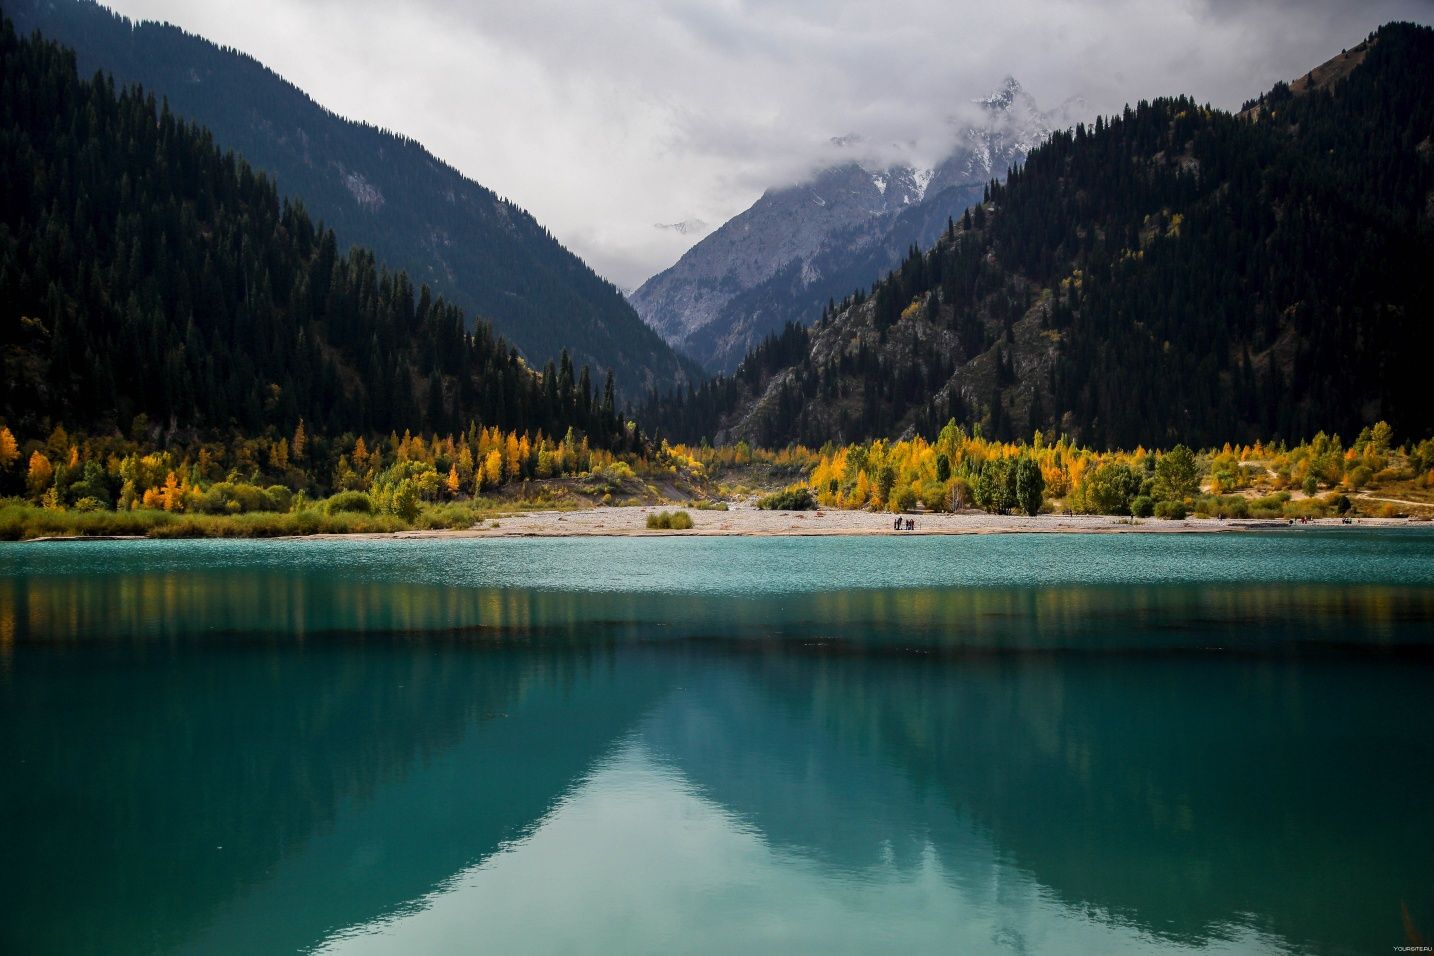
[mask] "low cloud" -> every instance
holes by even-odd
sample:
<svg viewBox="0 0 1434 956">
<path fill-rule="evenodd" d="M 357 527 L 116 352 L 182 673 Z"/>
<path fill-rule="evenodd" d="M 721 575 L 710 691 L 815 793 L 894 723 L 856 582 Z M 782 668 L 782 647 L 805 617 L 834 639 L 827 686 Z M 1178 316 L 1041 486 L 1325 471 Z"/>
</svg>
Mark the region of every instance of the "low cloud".
<svg viewBox="0 0 1434 956">
<path fill-rule="evenodd" d="M 1080 95 L 1092 116 L 1144 98 L 1180 92 L 1231 109 L 1281 79 L 1294 78 L 1390 19 L 1434 20 L 1430 0 L 1308 0 L 1156 0 L 964 2 L 917 0 L 898 6 L 841 0 L 531 0 L 516 4 L 454 0 L 266 0 L 198 4 L 184 0 L 115 0 L 110 5 L 127 16 L 164 20 L 254 55 L 336 112 L 410 135 L 461 171 L 525 207 L 599 271 L 626 289 L 670 264 L 703 233 L 652 224 L 722 223 L 773 186 L 793 182 L 858 145 L 875 155 L 935 158 L 970 104 L 1013 74 L 1045 108 Z"/>
</svg>

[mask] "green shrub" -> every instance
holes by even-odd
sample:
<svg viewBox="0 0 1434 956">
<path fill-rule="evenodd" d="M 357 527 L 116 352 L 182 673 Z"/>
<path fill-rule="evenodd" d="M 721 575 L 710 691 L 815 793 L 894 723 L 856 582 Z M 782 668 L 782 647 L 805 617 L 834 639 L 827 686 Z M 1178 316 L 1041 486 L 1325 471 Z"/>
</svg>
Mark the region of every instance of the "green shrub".
<svg viewBox="0 0 1434 956">
<path fill-rule="evenodd" d="M 1253 518 L 1270 519 L 1276 519 L 1282 517 L 1285 502 L 1289 500 L 1290 496 L 1288 492 L 1282 491 L 1275 494 L 1248 499 L 1247 504 L 1248 516 Z"/>
<path fill-rule="evenodd" d="M 404 478 L 393 491 L 390 507 L 392 513 L 403 520 L 411 523 L 417 518 L 420 508 L 420 488 L 414 480 Z"/>
<path fill-rule="evenodd" d="M 946 486 L 939 482 L 926 482 L 922 488 L 920 497 L 930 511 L 939 513 L 949 511 L 949 501 Z"/>
<path fill-rule="evenodd" d="M 1185 520 L 1188 515 L 1187 509 L 1184 503 L 1180 501 L 1161 501 L 1154 504 L 1154 513 L 1156 517 L 1173 520 Z"/>
<path fill-rule="evenodd" d="M 29 503 L 16 502 L 0 506 L 0 540 L 19 540 L 52 536 L 85 536 L 144 535 L 154 524 L 172 521 L 174 516 L 165 512 L 145 509 L 133 512 L 118 512 L 102 509 L 87 512 L 41 508 Z"/>
<path fill-rule="evenodd" d="M 1107 462 L 1084 476 L 1073 492 L 1072 499 L 1074 510 L 1082 513 L 1124 515 L 1129 513 L 1130 500 L 1138 495 L 1142 481 L 1128 466 L 1118 462 Z"/>
<path fill-rule="evenodd" d="M 103 467 L 98 462 L 90 461 L 85 464 L 80 479 L 71 483 L 65 491 L 65 498 L 72 503 L 72 507 L 80 507 L 82 502 L 93 501 L 98 503 L 98 508 L 91 506 L 86 510 L 110 510 L 114 507 L 115 495 Z"/>
<path fill-rule="evenodd" d="M 428 530 L 458 530 L 473 527 L 480 517 L 469 503 L 448 503 L 427 506 L 418 517 L 415 523 L 418 527 Z"/>
<path fill-rule="evenodd" d="M 263 489 L 256 485 L 244 483 L 235 483 L 232 488 L 233 499 L 239 502 L 242 512 L 255 512 L 272 510 L 267 494 Z"/>
<path fill-rule="evenodd" d="M 1374 474 L 1370 468 L 1364 465 L 1358 465 L 1345 474 L 1345 485 L 1351 490 L 1358 490 L 1370 484 Z"/>
<path fill-rule="evenodd" d="M 617 482 L 633 479 L 635 475 L 630 465 L 622 461 L 614 461 L 595 470 L 592 474 L 606 481 Z"/>
<path fill-rule="evenodd" d="M 1134 517 L 1141 518 L 1146 518 L 1150 517 L 1154 514 L 1155 504 L 1151 497 L 1143 494 L 1131 499 L 1130 506 L 1131 513 Z"/>
<path fill-rule="evenodd" d="M 284 513 L 268 512 L 207 514 L 197 512 L 178 514 L 152 509 L 129 511 L 90 511 L 46 509 L 27 504 L 0 505 L 0 540 L 18 540 L 54 536 L 148 536 L 158 538 L 245 538 L 332 533 L 378 533 L 406 530 L 409 524 L 392 515 L 370 515 L 351 512 L 328 514 L 320 507 Z M 468 526 L 472 516 L 456 511 L 423 517 L 434 527 Z M 229 502 L 237 508 L 237 500 Z"/>
<path fill-rule="evenodd" d="M 199 496 L 189 508 L 194 512 L 205 514 L 235 514 L 262 511 L 287 511 L 291 497 L 286 488 L 282 501 L 283 507 L 276 507 L 276 502 L 271 495 L 272 490 L 282 486 L 274 486 L 268 491 L 252 484 L 225 481 L 214 483 Z"/>
<path fill-rule="evenodd" d="M 352 533 L 378 533 L 404 530 L 409 526 L 391 515 L 366 515 L 350 512 L 329 515 L 317 508 L 287 513 L 263 512 L 228 516 L 216 515 L 162 515 L 169 520 L 151 526 L 146 533 L 155 538 L 255 538 L 298 535 Z"/>
<path fill-rule="evenodd" d="M 804 485 L 793 485 L 782 491 L 768 495 L 760 499 L 757 504 L 758 509 L 792 511 L 815 510 L 816 502 L 812 495 L 810 488 Z"/>
<path fill-rule="evenodd" d="M 694 526 L 691 516 L 685 511 L 680 511 L 673 512 L 664 511 L 649 513 L 646 518 L 646 528 L 653 530 L 688 530 Z"/>
<path fill-rule="evenodd" d="M 345 491 L 334 495 L 327 500 L 324 506 L 329 514 L 349 513 L 372 514 L 374 510 L 372 499 L 365 492 L 357 491 Z"/>
<path fill-rule="evenodd" d="M 294 498 L 294 493 L 286 487 L 281 485 L 272 485 L 265 489 L 265 495 L 267 510 L 279 512 L 288 512 L 291 508 Z"/>
</svg>

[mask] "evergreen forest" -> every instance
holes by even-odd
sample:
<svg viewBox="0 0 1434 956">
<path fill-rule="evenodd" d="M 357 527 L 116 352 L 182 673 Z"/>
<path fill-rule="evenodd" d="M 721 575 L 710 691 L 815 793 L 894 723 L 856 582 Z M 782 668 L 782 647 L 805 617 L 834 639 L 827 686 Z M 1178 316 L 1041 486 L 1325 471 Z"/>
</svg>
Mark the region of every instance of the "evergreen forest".
<svg viewBox="0 0 1434 956">
<path fill-rule="evenodd" d="M 80 79 L 72 52 L 38 38 L 21 39 L 7 21 L 0 31 L 0 415 L 17 433 L 46 434 L 60 422 L 75 431 L 128 432 L 138 418 L 163 435 L 182 430 L 257 434 L 272 428 L 287 435 L 302 419 L 313 433 L 460 432 L 475 421 L 504 429 L 562 436 L 571 426 L 602 448 L 633 447 L 639 439 L 619 418 L 611 375 L 596 383 L 587 368 L 576 369 L 565 352 L 539 376 L 484 322 L 470 328 L 462 311 L 358 247 L 345 253 L 333 231 L 316 224 L 297 201 L 281 200 L 274 183 L 138 87 L 119 89 L 106 75 Z"/>
</svg>

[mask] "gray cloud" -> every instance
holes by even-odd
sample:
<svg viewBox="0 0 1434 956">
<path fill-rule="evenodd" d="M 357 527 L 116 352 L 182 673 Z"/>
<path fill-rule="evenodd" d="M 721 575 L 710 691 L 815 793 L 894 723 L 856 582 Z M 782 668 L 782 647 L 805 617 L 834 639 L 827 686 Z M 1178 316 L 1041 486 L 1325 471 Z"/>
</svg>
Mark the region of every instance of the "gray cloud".
<svg viewBox="0 0 1434 956">
<path fill-rule="evenodd" d="M 956 117 L 1010 73 L 1048 108 L 1078 94 L 1094 113 L 1115 111 L 1129 101 L 1182 92 L 1226 108 L 1303 72 L 1390 19 L 1434 20 L 1434 0 L 1098 0 L 982 0 L 912 0 L 899 5 L 841 0 L 526 0 L 517 3 L 442 0 L 105 0 L 127 16 L 164 20 L 253 54 L 335 111 L 410 135 L 471 177 L 526 207 L 599 271 L 626 288 L 667 266 L 700 236 L 696 232 L 653 228 L 653 223 L 724 222 L 771 186 L 789 183 L 839 155 L 832 138 L 856 133 L 869 151 L 931 159 L 947 147 Z"/>
</svg>

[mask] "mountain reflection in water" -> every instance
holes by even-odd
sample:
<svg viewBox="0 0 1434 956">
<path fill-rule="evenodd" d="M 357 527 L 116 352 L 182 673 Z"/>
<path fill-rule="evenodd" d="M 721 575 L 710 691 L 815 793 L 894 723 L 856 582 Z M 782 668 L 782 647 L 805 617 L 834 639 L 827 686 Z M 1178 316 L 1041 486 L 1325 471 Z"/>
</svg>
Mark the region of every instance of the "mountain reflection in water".
<svg viewBox="0 0 1434 956">
<path fill-rule="evenodd" d="M 3 895 L 19 918 L 2 922 L 0 948 L 8 952 L 523 951 L 746 950 L 1101 952 L 1149 951 L 1368 952 L 1403 943 L 1402 906 L 1418 927 L 1434 927 L 1433 725 L 1426 699 L 1434 669 L 1434 590 L 1401 582 L 1145 583 L 686 594 L 443 585 L 333 566 L 123 569 L 101 574 L 62 574 L 42 562 L 0 575 L 0 818 L 5 819 Z"/>
</svg>

